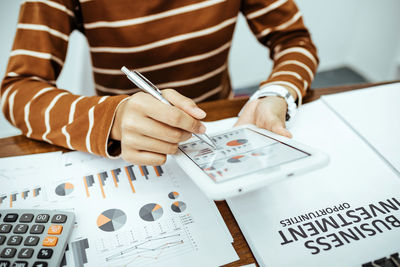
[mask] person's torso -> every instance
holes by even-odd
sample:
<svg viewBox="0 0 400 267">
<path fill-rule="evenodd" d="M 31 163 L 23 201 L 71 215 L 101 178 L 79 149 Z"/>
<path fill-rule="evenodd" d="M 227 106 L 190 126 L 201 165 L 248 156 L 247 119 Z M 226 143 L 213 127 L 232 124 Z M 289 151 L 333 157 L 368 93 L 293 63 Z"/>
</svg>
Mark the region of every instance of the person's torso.
<svg viewBox="0 0 400 267">
<path fill-rule="evenodd" d="M 135 87 L 124 75 L 119 69 L 123 66 L 138 70 L 161 89 L 168 88 L 173 88 L 185 95 L 199 101 L 226 97 L 230 90 L 227 61 L 237 16 L 240 9 L 240 0 L 234 0 L 225 1 L 219 0 L 205 1 L 189 0 L 135 0 L 131 1 L 121 0 L 94 0 L 81 2 L 85 34 L 89 43 L 93 66 L 97 94 L 130 94 L 138 91 Z"/>
</svg>

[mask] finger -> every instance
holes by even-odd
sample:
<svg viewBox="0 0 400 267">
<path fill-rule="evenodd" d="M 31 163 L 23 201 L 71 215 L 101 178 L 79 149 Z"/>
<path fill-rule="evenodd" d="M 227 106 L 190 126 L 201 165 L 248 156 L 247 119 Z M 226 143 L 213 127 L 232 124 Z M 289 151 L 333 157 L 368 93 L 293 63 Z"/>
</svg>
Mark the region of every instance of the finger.
<svg viewBox="0 0 400 267">
<path fill-rule="evenodd" d="M 133 149 L 124 148 L 123 147 L 121 157 L 126 161 L 132 163 L 136 165 L 143 165 L 154 166 L 163 165 L 166 161 L 166 155 L 152 152 L 145 151 L 141 151 Z"/>
<path fill-rule="evenodd" d="M 163 103 L 149 95 L 142 97 L 147 99 L 144 103 L 139 103 L 140 107 L 137 107 L 141 110 L 149 117 L 153 119 L 173 127 L 178 128 L 192 133 L 196 133 L 203 134 L 206 130 L 205 126 L 201 122 L 177 107 L 167 105 Z"/>
<path fill-rule="evenodd" d="M 254 118 L 255 110 L 257 105 L 257 101 L 251 101 L 253 102 L 246 103 L 246 104 L 243 108 L 242 112 L 235 125 L 236 126 L 247 124 L 254 124 Z"/>
<path fill-rule="evenodd" d="M 279 125 L 280 126 L 273 126 L 272 128 L 272 132 L 273 132 L 280 135 L 288 138 L 292 138 L 292 134 L 285 128 Z"/>
<path fill-rule="evenodd" d="M 126 147 L 137 150 L 153 152 L 163 154 L 175 154 L 178 148 L 178 144 L 165 142 L 157 139 L 142 135 L 134 133 L 133 134 L 125 135 L 121 141 L 122 142 L 123 142 L 124 147 Z"/>
<path fill-rule="evenodd" d="M 171 103 L 175 106 L 186 112 L 188 114 L 197 119 L 202 119 L 206 117 L 206 112 L 201 109 L 197 106 L 193 100 L 189 98 L 184 96 L 176 91 L 172 89 L 164 89 L 166 90 L 162 90 L 162 93 L 165 98 Z"/>
<path fill-rule="evenodd" d="M 192 137 L 192 133 L 176 128 L 160 122 L 148 117 L 140 116 L 136 116 L 138 117 L 132 118 L 128 121 L 124 127 L 124 134 L 138 133 L 139 134 L 157 139 L 167 142 L 172 143 L 179 143 L 187 140 Z"/>
<path fill-rule="evenodd" d="M 285 122 L 284 122 L 280 119 L 277 117 L 273 118 L 264 118 L 263 120 L 259 120 L 256 125 L 261 128 L 263 128 L 280 135 L 290 138 L 292 138 L 292 136 L 290 132 L 285 128 Z"/>
</svg>

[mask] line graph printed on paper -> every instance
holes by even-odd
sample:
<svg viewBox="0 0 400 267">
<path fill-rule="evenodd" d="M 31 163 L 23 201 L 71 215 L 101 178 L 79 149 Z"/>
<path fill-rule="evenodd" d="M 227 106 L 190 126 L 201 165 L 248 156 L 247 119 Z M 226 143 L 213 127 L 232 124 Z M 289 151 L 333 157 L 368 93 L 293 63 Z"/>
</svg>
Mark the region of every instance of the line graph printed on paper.
<svg viewBox="0 0 400 267">
<path fill-rule="evenodd" d="M 196 249 L 196 245 L 193 239 L 191 238 L 189 233 L 182 228 L 171 233 L 165 233 L 155 237 L 151 237 L 142 241 L 136 240 L 129 246 L 119 251 L 110 254 L 105 259 L 109 266 L 143 266 L 162 261 L 194 251 Z"/>
</svg>

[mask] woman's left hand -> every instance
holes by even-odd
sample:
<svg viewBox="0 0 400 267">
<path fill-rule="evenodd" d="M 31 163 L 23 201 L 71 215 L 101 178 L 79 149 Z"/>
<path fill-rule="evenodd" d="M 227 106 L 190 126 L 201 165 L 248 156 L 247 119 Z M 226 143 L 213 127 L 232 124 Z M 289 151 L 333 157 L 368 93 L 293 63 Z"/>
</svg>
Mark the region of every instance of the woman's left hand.
<svg viewBox="0 0 400 267">
<path fill-rule="evenodd" d="M 292 134 L 287 130 L 285 125 L 285 121 L 287 110 L 287 104 L 284 98 L 276 96 L 269 96 L 254 100 L 246 104 L 235 126 L 246 124 L 253 124 L 260 128 L 263 128 L 280 135 L 290 138 L 292 138 Z"/>
</svg>

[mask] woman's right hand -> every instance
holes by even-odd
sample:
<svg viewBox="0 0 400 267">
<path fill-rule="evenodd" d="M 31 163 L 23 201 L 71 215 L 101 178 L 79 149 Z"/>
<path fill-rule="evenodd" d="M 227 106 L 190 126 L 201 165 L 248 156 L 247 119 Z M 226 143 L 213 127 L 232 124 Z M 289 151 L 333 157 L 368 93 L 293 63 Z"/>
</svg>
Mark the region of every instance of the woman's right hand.
<svg viewBox="0 0 400 267">
<path fill-rule="evenodd" d="M 199 120 L 205 117 L 206 113 L 198 107 L 191 99 L 184 96 L 172 89 L 161 90 L 163 95 L 173 106 L 168 105 L 160 101 L 149 94 L 141 92 L 135 94 L 119 105 L 116 111 L 113 125 L 111 131 L 110 138 L 121 141 L 121 155 L 123 159 L 134 164 L 143 165 L 161 165 L 166 162 L 166 154 L 174 154 L 178 148 L 178 143 L 189 139 L 192 135 L 192 133 L 201 134 L 205 132 L 206 128 Z"/>
</svg>

